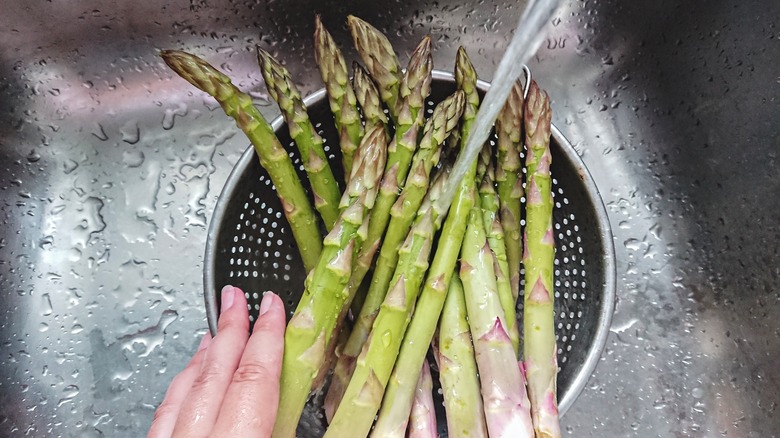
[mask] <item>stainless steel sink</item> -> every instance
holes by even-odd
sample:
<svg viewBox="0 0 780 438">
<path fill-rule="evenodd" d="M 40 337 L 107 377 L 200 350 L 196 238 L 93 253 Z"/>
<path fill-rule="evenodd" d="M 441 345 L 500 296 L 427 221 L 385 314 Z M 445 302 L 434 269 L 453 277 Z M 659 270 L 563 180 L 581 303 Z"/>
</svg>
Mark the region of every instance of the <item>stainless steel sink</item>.
<svg viewBox="0 0 780 438">
<path fill-rule="evenodd" d="M 386 30 L 405 63 L 410 50 L 425 33 L 433 35 L 435 67 L 449 71 L 458 45 L 467 46 L 483 79 L 489 80 L 525 3 L 439 1 L 380 5 L 372 2 L 237 2 L 192 0 L 188 3 L 80 1 L 64 2 L 2 2 L 0 17 L 0 156 L 2 160 L 0 262 L 0 337 L 3 349 L 0 373 L 0 436 L 139 436 L 145 432 L 171 378 L 184 366 L 206 329 L 201 280 L 206 229 L 217 197 L 231 168 L 249 144 L 213 101 L 170 73 L 155 54 L 162 48 L 192 50 L 229 72 L 239 86 L 251 92 L 269 120 L 279 112 L 267 97 L 252 49 L 258 43 L 283 58 L 305 92 L 321 88 L 311 49 L 314 13 L 320 13 L 349 58 L 355 56 L 343 22 L 351 12 Z M 553 97 L 554 122 L 575 145 L 595 179 L 609 211 L 617 248 L 618 302 L 606 350 L 588 386 L 562 420 L 569 436 L 774 436 L 780 428 L 777 409 L 780 295 L 775 285 L 780 275 L 780 205 L 774 200 L 780 188 L 777 159 L 780 151 L 780 3 L 774 1 L 634 2 L 566 1 L 549 28 L 551 34 L 531 64 L 534 75 Z"/>
</svg>

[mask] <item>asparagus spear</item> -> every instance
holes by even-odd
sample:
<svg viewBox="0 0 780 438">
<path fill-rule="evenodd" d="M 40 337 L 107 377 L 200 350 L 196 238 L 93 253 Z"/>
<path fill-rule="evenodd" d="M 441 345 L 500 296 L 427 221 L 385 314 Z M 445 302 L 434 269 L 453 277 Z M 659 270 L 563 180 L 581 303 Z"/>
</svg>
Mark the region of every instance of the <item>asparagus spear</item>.
<svg viewBox="0 0 780 438">
<path fill-rule="evenodd" d="M 393 278 L 392 285 L 380 308 L 370 334 L 357 360 L 354 372 L 347 387 L 341 402 L 336 410 L 325 437 L 367 436 L 380 405 L 385 386 L 390 376 L 405 331 L 425 273 L 428 267 L 430 253 L 435 232 L 439 229 L 444 212 L 437 210 L 433 196 L 429 196 L 426 202 L 421 206 L 414 224 L 402 246 L 399 250 L 400 256 Z"/>
<path fill-rule="evenodd" d="M 367 237 L 360 249 L 357 265 L 353 273 L 349 293 L 354 294 L 371 266 L 375 254 L 380 244 L 390 217 L 390 211 L 408 174 L 413 154 L 417 146 L 418 132 L 424 121 L 423 107 L 430 90 L 432 64 L 430 38 L 426 36 L 413 52 L 401 86 L 404 98 L 401 103 L 402 109 L 398 118 L 394 138 L 388 149 L 388 155 L 379 195 L 372 211 Z"/>
<path fill-rule="evenodd" d="M 227 115 L 233 118 L 252 143 L 262 166 L 268 173 L 273 183 L 296 242 L 305 268 L 307 272 L 315 266 L 322 250 L 322 241 L 317 219 L 304 189 L 296 173 L 288 154 L 276 137 L 271 127 L 253 104 L 251 97 L 235 87 L 227 76 L 197 56 L 181 51 L 166 50 L 161 52 L 161 56 L 168 66 L 180 76 L 199 89 L 209 94 L 217 100 Z"/>
<path fill-rule="evenodd" d="M 386 388 L 381 410 L 372 436 L 380 438 L 395 436 L 393 432 L 399 430 L 399 424 L 405 424 L 410 414 L 414 394 L 413 389 L 419 375 L 415 370 L 419 371 L 434 334 L 457 259 L 466 227 L 466 220 L 476 201 L 476 192 L 472 172 L 464 177 L 465 183 L 461 184 L 442 231 L 431 267 L 426 277 L 424 287 L 416 306 L 414 315 L 405 336 L 392 373 Z M 375 323 L 372 333 L 377 332 Z"/>
<path fill-rule="evenodd" d="M 470 213 L 468 226 L 461 251 L 461 266 L 460 275 L 464 286 L 468 319 L 474 345 L 479 373 L 487 427 L 491 437 L 535 437 L 530 412 L 530 407 L 524 381 L 510 340 L 505 329 L 506 323 L 503 310 L 497 297 L 497 289 L 493 258 L 487 242 L 483 221 L 479 211 L 475 209 Z"/>
<path fill-rule="evenodd" d="M 516 301 L 512 291 L 509 279 L 509 269 L 507 261 L 507 251 L 506 247 L 507 241 L 499 216 L 499 199 L 493 187 L 494 183 L 494 171 L 492 162 L 489 162 L 479 190 L 481 210 L 490 248 L 497 264 L 494 268 L 497 278 L 498 295 L 507 323 L 506 328 L 516 355 L 519 351 L 519 335 L 516 314 Z"/>
<path fill-rule="evenodd" d="M 425 361 L 415 391 L 414 401 L 411 414 L 409 418 L 409 424 L 407 438 L 438 438 L 436 417 L 432 393 L 432 378 L 429 366 L 427 361 Z"/>
<path fill-rule="evenodd" d="M 305 289 L 297 308 L 288 325 L 285 334 L 285 344 L 280 384 L 279 412 L 272 436 L 276 438 L 291 438 L 295 436 L 296 427 L 313 382 L 323 362 L 342 308 L 346 305 L 348 283 L 353 264 L 356 235 L 365 233 L 365 217 L 375 201 L 386 153 L 386 139 L 383 129 L 374 128 L 366 134 L 356 154 L 352 174 L 341 202 L 343 211 L 336 225 L 324 239 L 324 249 L 316 266 L 308 275 L 304 284 Z"/>
<path fill-rule="evenodd" d="M 344 58 L 332 37 L 322 23 L 319 15 L 316 15 L 314 39 L 315 51 L 315 58 L 328 94 L 330 107 L 333 114 L 336 127 L 339 133 L 339 141 L 342 153 L 342 159 L 345 175 L 349 175 L 351 171 L 353 156 L 364 133 L 357 106 L 356 96 L 349 82 L 348 72 Z"/>
<path fill-rule="evenodd" d="M 514 299 L 518 299 L 520 283 L 520 266 L 522 254 L 522 247 L 520 226 L 521 200 L 523 193 L 522 179 L 520 169 L 521 132 L 523 117 L 523 88 L 518 80 L 512 89 L 496 121 L 496 130 L 498 137 L 497 145 L 498 153 L 496 173 L 496 179 L 500 204 L 500 217 L 506 236 L 506 242 L 507 264 L 509 268 L 508 274 Z"/>
<path fill-rule="evenodd" d="M 355 61 L 353 64 L 353 85 L 358 102 L 362 110 L 365 121 L 367 126 L 380 125 L 386 127 L 388 123 L 388 119 L 383 110 L 381 101 L 375 84 L 363 67 Z"/>
<path fill-rule="evenodd" d="M 439 325 L 438 361 L 439 367 L 439 377 L 442 388 L 446 413 L 448 434 L 450 438 L 487 438 L 487 433 L 473 347 L 466 315 L 466 307 L 463 286 L 459 277 L 456 273 L 451 279 Z"/>
<path fill-rule="evenodd" d="M 327 230 L 331 230 L 339 215 L 339 201 L 341 193 L 323 148 L 323 141 L 309 118 L 300 93 L 292 81 L 289 72 L 275 59 L 266 51 L 257 46 L 257 56 L 269 93 L 276 100 L 287 123 L 290 134 L 294 140 L 300 152 L 303 165 L 309 177 L 315 202 L 315 208 L 319 211 Z"/>
<path fill-rule="evenodd" d="M 552 223 L 552 205 L 550 167 L 552 158 L 549 145 L 551 130 L 551 112 L 549 98 L 533 80 L 530 85 L 525 111 L 527 186 L 527 191 L 524 264 L 525 270 L 524 319 L 524 355 L 528 381 L 528 390 L 531 401 L 533 422 L 538 437 L 560 437 L 556 393 L 557 365 L 557 350 L 554 329 L 554 302 L 553 277 L 555 244 Z"/>
<path fill-rule="evenodd" d="M 348 15 L 348 26 L 351 32 L 356 49 L 368 70 L 379 86 L 381 97 L 388 107 L 392 118 L 397 121 L 399 112 L 400 92 L 403 75 L 400 64 L 391 44 L 385 35 L 371 25 L 357 17 Z"/>
<path fill-rule="evenodd" d="M 460 183 L 442 232 L 436 252 L 422 292 L 417 304 L 415 313 L 403 342 L 393 373 L 388 384 L 375 430 L 374 436 L 381 437 L 391 436 L 392 432 L 398 429 L 398 424 L 406 421 L 410 413 L 413 394 L 412 389 L 418 377 L 416 370 L 420 370 L 442 309 L 451 276 L 456 264 L 469 213 L 476 203 L 475 170 L 476 172 L 476 160 Z M 464 139 L 468 137 L 478 106 L 478 97 L 476 89 L 476 73 L 465 51 L 460 49 L 456 61 L 455 73 L 457 88 L 463 91 L 466 98 L 461 135 Z"/>
<path fill-rule="evenodd" d="M 477 111 L 479 104 L 479 95 L 476 89 L 477 83 L 477 73 L 464 47 L 460 46 L 456 55 L 455 72 L 456 83 L 458 89 L 463 91 L 466 98 L 460 136 L 462 144 L 465 144 L 471 128 L 475 121 Z"/>
<path fill-rule="evenodd" d="M 367 294 L 348 340 L 334 370 L 333 380 L 339 383 L 332 384 L 326 399 L 326 414 L 330 413 L 332 406 L 338 405 L 351 374 L 354 362 L 370 332 L 374 320 L 387 292 L 395 270 L 399 255 L 398 249 L 406 236 L 427 191 L 432 167 L 438 163 L 442 144 L 452 130 L 456 127 L 462 113 L 464 96 L 462 92 L 458 91 L 436 105 L 432 115 L 426 123 L 420 145 L 414 156 L 411 166 L 412 170 L 401 193 L 390 212 L 391 218 L 386 232 Z"/>
<path fill-rule="evenodd" d="M 362 66 L 356 62 L 353 62 L 353 84 L 358 102 L 362 110 L 366 128 L 369 129 L 373 126 L 382 126 L 390 136 L 387 116 L 383 110 L 382 103 L 378 91 L 374 82 Z M 362 307 L 369 285 L 366 281 L 359 285 L 359 289 L 355 292 L 352 303 L 353 314 L 357 314 Z M 332 416 L 332 411 L 327 417 L 329 420 Z"/>
</svg>

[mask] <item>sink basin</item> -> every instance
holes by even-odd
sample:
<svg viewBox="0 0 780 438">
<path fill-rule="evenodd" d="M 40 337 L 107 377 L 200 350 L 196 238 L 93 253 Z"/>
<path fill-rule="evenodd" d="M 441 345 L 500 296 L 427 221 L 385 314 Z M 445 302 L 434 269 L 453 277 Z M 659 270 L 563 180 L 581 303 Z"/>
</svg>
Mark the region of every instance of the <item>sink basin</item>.
<svg viewBox="0 0 780 438">
<path fill-rule="evenodd" d="M 155 53 L 162 48 L 192 50 L 227 72 L 241 88 L 250 92 L 268 121 L 280 114 L 267 94 L 252 50 L 257 43 L 283 59 L 305 93 L 322 88 L 311 47 L 315 12 L 320 14 L 349 59 L 357 59 L 344 24 L 347 13 L 358 15 L 388 33 L 403 64 L 423 34 L 433 36 L 434 67 L 451 71 L 459 44 L 469 49 L 481 79 L 489 81 L 525 3 L 417 2 L 380 7 L 364 2 L 234 2 L 193 0 L 189 3 L 76 1 L 43 3 L 3 1 L 0 17 L 0 155 L 3 165 L 0 244 L 0 339 L 2 343 L 0 434 L 4 436 L 139 436 L 145 433 L 172 377 L 183 368 L 207 329 L 202 278 L 207 231 L 219 192 L 249 143 L 213 100 L 173 75 Z M 549 35 L 529 67 L 553 100 L 553 122 L 578 151 L 602 195 L 613 230 L 617 273 L 617 304 L 605 350 L 590 380 L 561 421 L 568 436 L 773 436 L 780 427 L 776 397 L 780 375 L 773 360 L 780 348 L 778 283 L 780 260 L 780 204 L 771 201 L 780 189 L 777 164 L 780 127 L 778 72 L 780 3 L 771 1 L 633 2 L 566 1 L 548 27 Z"/>
</svg>

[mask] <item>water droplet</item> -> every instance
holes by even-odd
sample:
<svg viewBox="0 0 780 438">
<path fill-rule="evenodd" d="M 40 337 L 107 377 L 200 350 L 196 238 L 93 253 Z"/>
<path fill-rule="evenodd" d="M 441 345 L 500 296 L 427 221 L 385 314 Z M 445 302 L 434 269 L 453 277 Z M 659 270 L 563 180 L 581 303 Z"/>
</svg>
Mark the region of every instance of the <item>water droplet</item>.
<svg viewBox="0 0 780 438">
<path fill-rule="evenodd" d="M 71 173 L 78 168 L 79 164 L 75 161 L 71 159 L 68 159 L 63 162 L 63 169 L 65 174 L 69 174 Z"/>
<path fill-rule="evenodd" d="M 50 296 L 47 292 L 42 297 L 42 302 L 41 306 L 42 312 L 42 316 L 47 316 L 52 314 L 53 313 L 53 309 Z"/>
<path fill-rule="evenodd" d="M 169 130 L 174 127 L 175 121 L 176 116 L 186 116 L 188 111 L 188 107 L 183 103 L 179 103 L 176 108 L 169 108 L 165 110 L 165 113 L 163 118 L 162 125 L 165 130 Z"/>
<path fill-rule="evenodd" d="M 178 318 L 178 313 L 172 310 L 165 310 L 162 314 L 158 323 L 154 326 L 143 329 L 129 335 L 123 336 L 121 339 L 123 349 L 137 353 L 139 357 L 147 357 L 158 347 L 163 343 L 167 327 Z"/>
<path fill-rule="evenodd" d="M 385 348 L 389 348 L 389 347 L 392 342 L 392 333 L 388 330 L 383 333 L 381 338 L 383 345 Z"/>
<path fill-rule="evenodd" d="M 704 392 L 702 388 L 698 387 L 692 390 L 691 394 L 694 398 L 699 399 L 700 399 L 704 396 Z"/>
<path fill-rule="evenodd" d="M 120 128 L 120 132 L 123 141 L 129 144 L 134 144 L 138 142 L 140 138 L 140 131 L 137 122 L 134 120 L 130 120 Z"/>
<path fill-rule="evenodd" d="M 37 162 L 41 159 L 41 155 L 38 153 L 36 149 L 32 149 L 26 158 L 27 158 L 28 162 L 33 163 Z"/>
<path fill-rule="evenodd" d="M 83 248 L 86 248 L 92 235 L 105 229 L 106 225 L 102 216 L 101 211 L 104 206 L 104 202 L 100 199 L 95 197 L 88 197 L 78 211 L 81 215 L 79 225 L 76 226 L 73 233 L 73 239 L 75 243 Z"/>
<path fill-rule="evenodd" d="M 79 390 L 78 386 L 74 385 L 69 385 L 63 389 L 63 397 L 58 401 L 57 405 L 58 407 L 70 401 L 79 394 Z"/>
<path fill-rule="evenodd" d="M 653 404 L 653 408 L 659 410 L 667 407 L 668 405 L 668 403 L 666 401 L 662 400 L 656 400 Z"/>
<path fill-rule="evenodd" d="M 49 235 L 42 237 L 38 245 L 41 249 L 47 250 L 52 248 L 54 240 L 53 236 Z"/>
<path fill-rule="evenodd" d="M 141 151 L 134 151 L 130 150 L 132 151 L 127 151 L 123 152 L 123 163 L 130 168 L 134 168 L 139 167 L 143 164 L 145 160 L 145 154 Z"/>
<path fill-rule="evenodd" d="M 102 125 L 98 123 L 95 130 L 91 133 L 100 140 L 105 141 L 109 138 L 105 131 Z"/>
<path fill-rule="evenodd" d="M 248 93 L 252 98 L 254 103 L 255 103 L 259 106 L 267 106 L 271 105 L 271 101 L 268 94 L 261 91 L 255 90 Z"/>
</svg>

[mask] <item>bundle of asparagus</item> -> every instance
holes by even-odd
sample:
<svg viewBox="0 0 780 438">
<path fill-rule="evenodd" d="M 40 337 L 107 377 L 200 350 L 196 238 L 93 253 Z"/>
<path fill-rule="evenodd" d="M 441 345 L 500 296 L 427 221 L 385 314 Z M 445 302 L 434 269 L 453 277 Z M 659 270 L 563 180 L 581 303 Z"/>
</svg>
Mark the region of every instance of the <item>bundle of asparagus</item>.
<svg viewBox="0 0 780 438">
<path fill-rule="evenodd" d="M 355 62 L 350 83 L 344 56 L 319 18 L 315 19 L 315 58 L 328 95 L 346 177 L 343 195 L 323 150 L 323 143 L 289 72 L 270 53 L 258 48 L 258 59 L 269 93 L 278 103 L 308 176 L 311 193 L 307 194 L 293 168 L 290 157 L 250 99 L 222 73 L 195 55 L 177 51 L 163 51 L 162 58 L 180 76 L 215 98 L 249 138 L 275 186 L 307 271 L 303 294 L 286 330 L 278 417 L 273 432 L 273 438 L 294 438 L 303 407 L 322 376 L 333 371 L 324 406 L 328 437 L 435 437 L 436 431 L 430 367 L 437 366 L 443 396 L 449 437 L 560 437 L 556 397 L 557 351 L 553 321 L 553 282 L 554 240 L 552 218 L 549 97 L 532 80 L 525 100 L 518 82 L 496 121 L 497 147 L 487 144 L 462 181 L 448 181 L 452 157 L 468 137 L 479 103 L 476 72 L 463 47 L 458 50 L 455 72 L 457 90 L 425 116 L 424 105 L 432 85 L 431 38 L 425 37 L 412 54 L 404 72 L 390 43 L 380 31 L 353 15 L 347 22 L 363 66 Z M 457 184 L 457 195 L 448 210 L 441 211 L 436 201 L 445 184 Z M 516 308 L 520 290 L 521 263 L 525 269 L 524 309 L 521 339 Z M 525 145 L 526 229 L 521 228 L 523 177 L 520 156 Z M 342 333 L 353 301 L 356 318 L 350 334 Z M 322 237 L 315 209 L 328 233 Z M 425 359 L 432 345 L 436 362 Z"/>
</svg>

